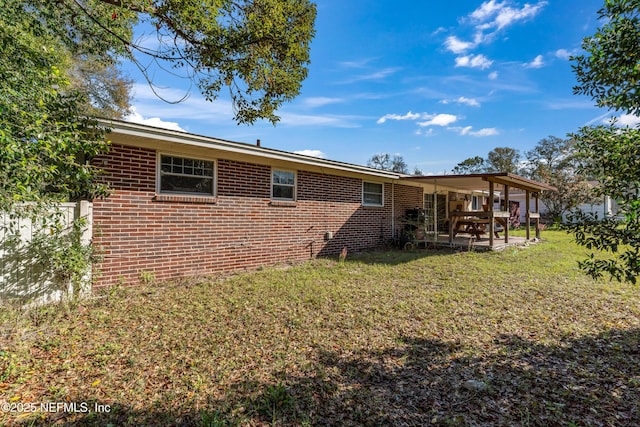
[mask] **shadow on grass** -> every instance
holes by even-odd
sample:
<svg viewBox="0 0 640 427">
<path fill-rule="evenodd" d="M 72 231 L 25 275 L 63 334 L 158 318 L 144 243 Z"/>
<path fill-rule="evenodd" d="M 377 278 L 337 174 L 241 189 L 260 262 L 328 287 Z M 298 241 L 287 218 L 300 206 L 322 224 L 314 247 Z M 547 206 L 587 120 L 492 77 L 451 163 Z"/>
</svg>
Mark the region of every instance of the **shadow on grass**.
<svg viewBox="0 0 640 427">
<path fill-rule="evenodd" d="M 211 400 L 207 411 L 189 412 L 189 405 L 184 403 L 185 413 L 167 413 L 150 406 L 138 410 L 126 405 L 112 405 L 110 413 L 76 414 L 71 418 L 57 420 L 62 425 L 160 425 L 185 426 L 288 425 L 416 426 L 421 425 L 492 426 L 621 426 L 640 425 L 640 330 L 611 330 L 603 334 L 575 339 L 561 339 L 557 345 L 545 345 L 513 335 L 500 336 L 487 350 L 463 348 L 459 343 L 406 336 L 390 348 L 347 353 L 334 348 L 316 348 L 313 375 L 301 377 L 283 375 L 279 384 L 240 382 L 230 388 L 224 401 Z M 28 425 L 50 425 L 54 419 L 50 418 L 40 424 L 32 420 Z"/>
<path fill-rule="evenodd" d="M 429 247 L 425 248 L 421 247 L 408 250 L 396 249 L 377 250 L 354 253 L 347 255 L 346 262 L 358 262 L 368 264 L 374 264 L 397 265 L 403 264 L 429 257 L 450 255 L 459 253 L 461 251 L 452 248 L 444 247 Z"/>
</svg>

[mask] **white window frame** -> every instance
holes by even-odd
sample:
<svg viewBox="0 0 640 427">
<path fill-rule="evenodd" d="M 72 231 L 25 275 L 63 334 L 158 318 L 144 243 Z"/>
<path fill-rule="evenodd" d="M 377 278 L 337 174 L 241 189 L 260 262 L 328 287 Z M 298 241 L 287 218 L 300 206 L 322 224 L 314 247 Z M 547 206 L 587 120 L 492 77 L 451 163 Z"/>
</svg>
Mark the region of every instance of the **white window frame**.
<svg viewBox="0 0 640 427">
<path fill-rule="evenodd" d="M 297 171 L 288 169 L 280 168 L 275 168 L 275 167 L 271 169 L 271 183 L 270 187 L 271 197 L 272 200 L 281 201 L 297 201 Z M 274 172 L 284 172 L 293 174 L 294 182 L 292 185 L 287 184 L 275 183 L 274 180 Z M 276 185 L 286 187 L 293 187 L 293 194 L 292 198 L 274 197 L 274 186 Z"/>
<path fill-rule="evenodd" d="M 384 205 L 384 183 L 380 182 L 372 181 L 363 181 L 362 184 L 362 205 L 364 206 L 377 207 L 383 207 Z M 381 202 L 380 204 L 374 203 L 367 203 L 365 200 L 365 194 L 380 194 L 381 198 Z M 377 193 L 365 192 L 365 186 L 366 184 L 370 184 L 379 185 L 381 189 L 381 193 Z"/>
<path fill-rule="evenodd" d="M 198 197 L 215 197 L 217 193 L 217 177 L 218 165 L 216 159 L 200 157 L 195 157 L 189 154 L 162 152 L 157 152 L 156 171 L 156 194 L 175 195 L 180 195 Z M 213 172 L 211 177 L 212 181 L 212 193 L 183 192 L 162 190 L 162 156 L 174 157 L 183 159 L 201 161 L 212 162 Z M 177 174 L 171 173 L 169 175 L 177 176 L 198 177 L 201 175 Z"/>
</svg>

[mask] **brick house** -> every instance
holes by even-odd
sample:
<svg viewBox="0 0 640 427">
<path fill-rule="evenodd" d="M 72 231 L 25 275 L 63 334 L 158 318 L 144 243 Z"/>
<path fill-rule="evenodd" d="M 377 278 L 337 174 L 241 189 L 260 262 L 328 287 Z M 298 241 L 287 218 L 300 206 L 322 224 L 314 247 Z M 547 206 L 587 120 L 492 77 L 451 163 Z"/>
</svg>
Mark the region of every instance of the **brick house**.
<svg viewBox="0 0 640 427">
<path fill-rule="evenodd" d="M 240 270 L 337 254 L 346 246 L 350 252 L 376 247 L 391 240 L 397 227 L 396 218 L 406 210 L 422 206 L 426 184 L 406 179 L 395 173 L 245 144 L 119 121 L 109 121 L 111 148 L 109 153 L 94 159 L 94 163 L 105 171 L 104 179 L 112 189 L 111 196 L 93 202 L 93 243 L 100 249 L 103 258 L 94 277 L 95 287 L 120 283 L 137 283 L 144 274 L 151 274 L 158 280 Z"/>
</svg>

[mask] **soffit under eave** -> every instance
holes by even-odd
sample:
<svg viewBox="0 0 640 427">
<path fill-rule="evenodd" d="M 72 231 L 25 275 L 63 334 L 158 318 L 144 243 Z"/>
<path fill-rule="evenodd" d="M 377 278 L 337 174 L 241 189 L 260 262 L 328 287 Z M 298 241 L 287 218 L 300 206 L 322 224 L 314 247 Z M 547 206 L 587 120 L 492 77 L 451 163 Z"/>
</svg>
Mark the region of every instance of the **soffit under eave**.
<svg viewBox="0 0 640 427">
<path fill-rule="evenodd" d="M 132 135 L 118 132 L 114 132 L 108 135 L 112 143 L 151 149 L 170 154 L 181 155 L 192 155 L 207 159 L 222 159 L 287 169 L 300 170 L 317 173 L 324 175 L 333 175 L 386 183 L 398 182 L 398 176 L 382 171 L 359 171 L 356 164 L 351 170 L 350 165 L 330 162 L 323 164 L 321 160 L 317 162 L 313 158 L 305 159 L 305 162 L 294 159 L 278 158 L 277 152 L 271 158 L 260 153 L 252 153 L 233 151 L 212 145 L 196 145 L 174 140 L 160 139 L 149 136 Z M 290 153 L 283 152 L 284 157 Z M 253 148 L 250 144 L 247 148 Z"/>
<path fill-rule="evenodd" d="M 520 177 L 508 176 L 491 176 L 486 178 L 486 181 L 495 183 L 504 186 L 508 186 L 513 189 L 519 189 L 536 193 L 547 190 L 556 191 L 554 190 L 558 190 L 554 187 L 542 183 L 526 180 L 528 181 L 523 181 Z"/>
<path fill-rule="evenodd" d="M 533 192 L 539 192 L 545 190 L 555 190 L 555 188 L 542 183 L 531 181 L 515 175 L 505 174 L 478 174 L 466 176 L 458 175 L 431 177 L 427 176 L 423 177 L 410 177 L 408 180 L 421 182 L 427 184 L 437 187 L 438 191 L 444 188 L 450 189 L 450 191 L 467 192 L 484 192 L 489 190 L 489 181 L 493 181 L 496 185 L 495 190 L 502 190 L 506 184 L 512 189 L 517 188 Z"/>
</svg>

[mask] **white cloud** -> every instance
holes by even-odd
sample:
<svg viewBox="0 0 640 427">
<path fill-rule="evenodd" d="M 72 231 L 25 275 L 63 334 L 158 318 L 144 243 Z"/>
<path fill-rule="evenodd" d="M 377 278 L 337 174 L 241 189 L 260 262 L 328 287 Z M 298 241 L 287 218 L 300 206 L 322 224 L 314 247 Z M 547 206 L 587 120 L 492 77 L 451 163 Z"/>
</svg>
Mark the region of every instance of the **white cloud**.
<svg viewBox="0 0 640 427">
<path fill-rule="evenodd" d="M 477 131 L 473 131 L 473 126 L 467 126 L 465 127 L 452 127 L 447 129 L 457 132 L 459 135 L 464 136 L 484 137 L 489 136 L 494 136 L 500 134 L 496 128 L 483 128 Z"/>
<path fill-rule="evenodd" d="M 132 105 L 131 110 L 131 114 L 125 117 L 125 121 L 157 127 L 166 129 L 179 131 L 186 132 L 177 122 L 164 121 L 159 117 L 152 117 L 146 118 L 136 111 L 136 107 Z"/>
<path fill-rule="evenodd" d="M 404 115 L 392 114 L 387 114 L 384 116 L 378 119 L 376 123 L 378 124 L 382 124 L 386 122 L 388 120 L 414 120 L 418 119 L 422 116 L 421 115 L 417 113 L 413 113 L 410 111 Z"/>
<path fill-rule="evenodd" d="M 503 8 L 504 3 L 500 3 L 496 4 L 495 0 L 492 0 L 487 2 L 482 3 L 480 7 L 470 14 L 470 18 L 476 21 L 484 21 L 489 18 L 497 12 L 502 6 Z"/>
<path fill-rule="evenodd" d="M 438 27 L 438 28 L 430 34 L 433 36 L 434 36 L 447 31 L 444 27 Z"/>
<path fill-rule="evenodd" d="M 327 105 L 339 103 L 344 102 L 344 99 L 340 98 L 320 97 L 309 97 L 311 98 L 306 98 L 302 100 L 303 106 L 309 108 L 314 108 L 321 107 Z"/>
<path fill-rule="evenodd" d="M 359 117 L 334 115 L 310 115 L 282 112 L 277 113 L 280 117 L 279 125 L 284 125 L 292 127 L 313 126 L 322 126 L 340 128 L 356 128 L 361 126 L 355 122 L 363 118 Z"/>
<path fill-rule="evenodd" d="M 357 60 L 349 61 L 345 61 L 339 62 L 339 65 L 346 68 L 362 68 L 366 67 L 369 63 L 373 61 L 375 58 L 366 58 Z"/>
<path fill-rule="evenodd" d="M 415 134 L 419 136 L 423 136 L 428 137 L 433 136 L 435 132 L 433 128 L 428 128 L 430 129 L 424 130 L 420 129 L 416 130 Z"/>
<path fill-rule="evenodd" d="M 459 97 L 459 98 L 451 100 L 447 100 L 447 99 L 440 101 L 443 104 L 457 103 L 474 107 L 479 107 L 480 103 L 475 99 L 471 98 L 467 98 L 463 96 Z"/>
<path fill-rule="evenodd" d="M 465 67 L 485 69 L 490 67 L 493 63 L 493 61 L 488 59 L 485 55 L 480 54 L 478 55 L 469 55 L 457 57 L 455 60 L 455 67 Z"/>
<path fill-rule="evenodd" d="M 507 0 L 500 2 L 493 0 L 484 2 L 475 10 L 461 21 L 473 24 L 476 32 L 472 41 L 465 41 L 453 36 L 447 37 L 444 44 L 446 49 L 456 54 L 460 54 L 468 51 L 483 43 L 490 42 L 494 37 L 496 33 L 518 22 L 525 21 L 534 17 L 547 5 L 547 1 L 540 1 L 534 5 L 527 3 L 521 7 L 517 4 L 512 6 L 511 1 Z"/>
<path fill-rule="evenodd" d="M 490 0 L 492 1 L 487 1 L 481 4 L 480 7 L 473 11 L 469 16 L 473 19 L 477 21 L 483 21 L 489 18 L 505 4 L 501 3 L 496 4 L 495 0 Z"/>
<path fill-rule="evenodd" d="M 475 99 L 471 98 L 467 98 L 463 96 L 462 96 L 455 100 L 455 102 L 466 105 L 474 107 L 479 107 L 480 103 Z"/>
<path fill-rule="evenodd" d="M 456 54 L 464 53 L 468 50 L 476 47 L 477 45 L 475 43 L 463 41 L 459 39 L 455 36 L 449 36 L 445 41 L 445 45 L 446 49 Z"/>
<path fill-rule="evenodd" d="M 480 7 L 470 14 L 471 20 L 476 23 L 476 29 L 483 30 L 493 29 L 500 30 L 514 24 L 519 21 L 523 21 L 535 17 L 547 3 L 546 1 L 541 1 L 534 5 L 526 3 L 522 8 L 508 6 L 508 1 L 498 3 L 494 0 L 483 3 Z"/>
<path fill-rule="evenodd" d="M 470 132 L 470 135 L 475 136 L 481 137 L 498 135 L 499 131 L 495 128 L 483 128 L 478 131 Z"/>
<path fill-rule="evenodd" d="M 523 65 L 527 68 L 540 68 L 544 66 L 544 64 L 543 55 L 537 55 L 534 59 L 534 60 L 528 63 L 526 63 Z"/>
<path fill-rule="evenodd" d="M 320 158 L 326 158 L 326 154 L 323 152 L 319 150 L 309 149 L 304 149 L 306 150 L 302 150 L 294 151 L 294 153 L 303 155 L 308 156 Z"/>
<path fill-rule="evenodd" d="M 616 126 L 623 127 L 635 127 L 640 125 L 640 117 L 633 115 L 629 114 L 625 114 L 619 117 L 613 117 L 602 121 L 611 124 L 615 121 Z"/>
<path fill-rule="evenodd" d="M 498 77 L 499 73 L 496 71 L 492 71 L 494 72 L 489 73 L 488 78 L 491 80 L 496 80 Z"/>
<path fill-rule="evenodd" d="M 579 98 L 568 98 L 566 99 L 554 99 L 544 102 L 544 105 L 548 108 L 552 110 L 579 109 L 593 109 L 593 104 L 591 101 Z"/>
<path fill-rule="evenodd" d="M 577 53 L 577 49 L 572 49 L 574 50 L 569 51 L 565 49 L 559 49 L 555 52 L 555 56 L 560 59 L 567 60 L 569 60 L 571 56 L 573 56 Z"/>
<path fill-rule="evenodd" d="M 190 120 L 206 120 L 211 123 L 228 123 L 233 121 L 233 107 L 231 101 L 224 99 L 217 99 L 213 102 L 207 101 L 198 93 L 190 92 L 184 90 L 168 88 L 154 88 L 162 98 L 158 97 L 147 84 L 133 84 L 133 105 L 137 108 L 137 112 L 146 117 L 157 117 Z"/>
<path fill-rule="evenodd" d="M 437 126 L 447 126 L 455 122 L 460 118 L 456 116 L 449 114 L 436 114 L 434 115 L 428 115 L 424 117 L 427 121 L 417 123 L 420 127 Z"/>
<path fill-rule="evenodd" d="M 399 67 L 389 67 L 383 69 L 366 74 L 360 75 L 355 76 L 347 79 L 339 83 L 346 84 L 354 83 L 360 81 L 381 80 L 397 72 L 402 69 Z"/>
</svg>

